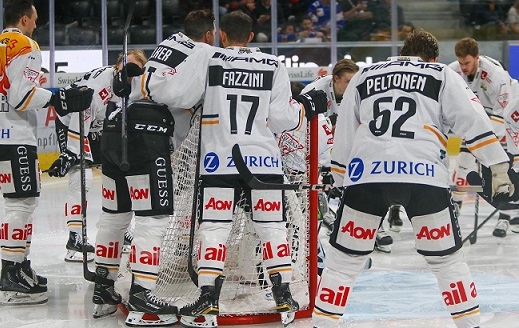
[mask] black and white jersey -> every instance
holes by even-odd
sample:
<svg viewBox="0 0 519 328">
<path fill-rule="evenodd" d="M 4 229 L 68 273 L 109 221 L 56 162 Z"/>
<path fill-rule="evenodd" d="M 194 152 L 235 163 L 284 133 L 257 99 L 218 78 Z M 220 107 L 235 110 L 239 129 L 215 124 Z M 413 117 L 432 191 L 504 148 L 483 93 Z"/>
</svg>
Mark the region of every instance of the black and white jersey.
<svg viewBox="0 0 519 328">
<path fill-rule="evenodd" d="M 235 143 L 240 144 L 246 163 L 253 174 L 282 174 L 280 152 L 274 135 L 284 131 L 301 129 L 305 121 L 303 107 L 296 101 L 292 100 L 289 77 L 285 66 L 273 55 L 262 53 L 259 48 L 233 47 L 225 49 L 208 47 L 195 51 L 186 52 L 185 61 L 171 60 L 171 56 L 180 57 L 179 50 L 187 46 L 182 43 L 175 44 L 169 39 L 163 42 L 167 49 L 154 51 L 160 53 L 161 63 L 152 55 L 149 60 L 144 75 L 133 81 L 131 99 L 151 99 L 157 102 L 167 104 L 175 119 L 175 130 L 178 123 L 175 108 L 192 108 L 203 98 L 203 114 L 202 118 L 200 174 L 238 174 L 232 159 L 232 148 Z"/>
<path fill-rule="evenodd" d="M 478 99 L 458 74 L 444 64 L 422 61 L 416 57 L 391 57 L 388 61 L 380 62 L 361 69 L 353 78 L 346 90 L 340 109 L 341 113 L 338 117 L 332 157 L 332 171 L 337 185 L 342 186 L 365 183 L 390 182 L 414 183 L 448 188 L 449 182 L 447 147 L 447 133 L 451 130 L 457 135 L 464 138 L 468 148 L 484 166 L 488 166 L 507 161 L 508 157 L 500 145 L 492 129 L 491 123 Z"/>
<path fill-rule="evenodd" d="M 448 66 L 458 73 L 480 100 L 487 113 L 491 115 L 495 115 L 501 117 L 503 116 L 503 110 L 509 102 L 510 91 L 510 76 L 503 68 L 499 62 L 487 56 L 480 55 L 479 60 L 479 65 L 473 79 L 471 80 L 466 76 L 462 72 L 458 61 L 453 62 Z"/>
<path fill-rule="evenodd" d="M 305 93 L 314 89 L 317 90 L 321 90 L 325 92 L 327 97 L 327 111 L 324 116 L 328 117 L 334 114 L 338 114 L 338 108 L 340 104 L 337 100 L 334 90 L 333 85 L 333 75 L 325 75 L 327 76 L 322 76 L 316 79 L 307 85 L 300 93 Z"/>
<path fill-rule="evenodd" d="M 205 86 L 205 78 L 208 58 L 214 47 L 201 42 L 196 42 L 180 32 L 170 36 L 159 44 L 153 52 L 144 67 L 144 74 L 132 79 L 132 91 L 129 98 L 130 102 L 143 99 L 148 99 L 158 103 L 167 105 L 175 120 L 174 141 L 175 147 L 186 137 L 190 127 L 192 117 L 203 92 L 199 92 L 199 88 Z M 183 69 L 179 71 L 179 67 L 182 63 Z M 186 61 L 190 57 L 195 57 L 190 61 Z"/>
<path fill-rule="evenodd" d="M 297 130 L 302 128 L 304 123 L 304 113 L 299 103 L 291 99 L 290 81 L 286 68 L 275 56 L 263 53 L 257 48 L 230 47 L 226 49 L 217 49 L 209 60 L 208 75 L 203 107 L 204 113 L 202 119 L 201 174 L 237 174 L 230 151 L 235 143 L 240 144 L 245 161 L 253 174 L 281 174 L 282 170 L 280 152 L 274 134 L 278 134 L 286 130 Z"/>
<path fill-rule="evenodd" d="M 511 86 L 511 94 L 510 101 L 505 109 L 504 113 L 504 117 L 506 124 L 506 133 L 507 151 L 514 155 L 514 169 L 519 172 L 519 85 L 518 80 L 512 79 Z"/>
<path fill-rule="evenodd" d="M 112 92 L 113 79 L 115 72 L 115 66 L 104 66 L 86 73 L 80 80 L 75 82 L 76 85 L 89 87 L 94 90 L 93 97 L 89 108 L 83 112 L 84 120 L 84 133 L 85 137 L 91 132 L 98 132 L 102 130 L 103 123 L 106 113 L 108 102 L 120 103 L 122 99 Z M 67 141 L 67 149 L 76 154 L 80 155 L 79 122 L 79 113 L 71 113 L 60 119 L 64 124 L 68 126 Z M 89 144 L 88 138 L 85 138 L 85 157 L 88 160 L 93 160 Z"/>
<path fill-rule="evenodd" d="M 500 63 L 491 57 L 479 55 L 479 65 L 472 81 L 462 72 L 458 61 L 453 62 L 448 66 L 460 75 L 472 91 L 476 94 L 492 122 L 494 131 L 500 140 L 504 142 L 503 138 L 505 135 L 505 124 L 503 118 L 505 108 L 509 102 L 511 92 L 510 85 L 511 79 L 507 71 L 506 72 Z"/>
</svg>

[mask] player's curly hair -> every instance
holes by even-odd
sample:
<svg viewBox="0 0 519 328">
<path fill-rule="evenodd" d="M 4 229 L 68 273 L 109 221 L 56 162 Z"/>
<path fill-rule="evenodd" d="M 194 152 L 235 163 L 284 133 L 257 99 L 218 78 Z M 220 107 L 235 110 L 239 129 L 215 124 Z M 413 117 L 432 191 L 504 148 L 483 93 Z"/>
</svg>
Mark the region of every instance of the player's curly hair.
<svg viewBox="0 0 519 328">
<path fill-rule="evenodd" d="M 400 56 L 418 56 L 423 60 L 429 62 L 435 58 L 439 57 L 439 45 L 437 39 L 430 33 L 422 29 L 419 29 L 412 32 L 408 35 L 400 52 Z"/>
</svg>

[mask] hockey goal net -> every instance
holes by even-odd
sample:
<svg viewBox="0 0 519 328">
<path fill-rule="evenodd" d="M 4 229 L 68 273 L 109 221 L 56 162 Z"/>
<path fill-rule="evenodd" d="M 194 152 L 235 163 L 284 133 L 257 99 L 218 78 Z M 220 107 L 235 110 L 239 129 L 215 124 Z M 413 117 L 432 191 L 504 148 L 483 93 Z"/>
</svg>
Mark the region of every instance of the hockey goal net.
<svg viewBox="0 0 519 328">
<path fill-rule="evenodd" d="M 190 278 L 188 264 L 189 260 L 196 272 L 197 236 L 198 223 L 195 219 L 193 248 L 190 252 L 191 228 L 195 186 L 197 182 L 196 173 L 200 117 L 196 116 L 188 136 L 178 149 L 172 154 L 172 165 L 174 169 L 174 205 L 175 209 L 161 249 L 161 265 L 155 295 L 181 307 L 198 299 L 199 291 Z M 248 209 L 242 197 L 237 204 L 233 220 L 233 226 L 227 242 L 227 259 L 224 272 L 225 279 L 220 296 L 220 316 L 217 322 L 222 325 L 258 323 L 279 321 L 271 291 L 271 284 L 262 262 L 261 242 L 252 227 Z M 293 278 L 290 286 L 294 299 L 299 302 L 301 310 L 297 312 L 296 317 L 306 317 L 311 315 L 316 287 L 317 267 L 317 215 L 316 194 L 314 200 L 313 192 L 306 191 L 286 191 L 287 223 L 292 255 Z M 280 146 L 282 150 L 287 183 L 309 183 L 309 169 L 304 171 L 289 169 L 295 167 L 290 161 L 310 159 L 308 142 L 310 133 L 305 133 L 298 136 L 288 135 L 280 139 Z"/>
</svg>

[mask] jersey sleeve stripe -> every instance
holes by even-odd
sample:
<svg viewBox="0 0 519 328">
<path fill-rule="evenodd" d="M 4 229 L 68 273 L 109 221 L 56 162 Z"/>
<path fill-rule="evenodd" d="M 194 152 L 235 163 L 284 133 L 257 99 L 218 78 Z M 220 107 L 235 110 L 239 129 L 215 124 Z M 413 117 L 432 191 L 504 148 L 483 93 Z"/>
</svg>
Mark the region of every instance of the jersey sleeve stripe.
<svg viewBox="0 0 519 328">
<path fill-rule="evenodd" d="M 497 143 L 499 142 L 497 138 L 495 136 L 494 138 L 477 143 L 471 146 L 468 145 L 468 149 L 472 152 L 476 150 L 486 146 L 490 144 Z"/>
<path fill-rule="evenodd" d="M 431 132 L 437 137 L 441 144 L 445 147 L 447 147 L 447 138 L 436 129 L 432 126 L 428 125 L 423 125 L 424 129 Z"/>
<path fill-rule="evenodd" d="M 495 137 L 495 133 L 494 135 L 493 131 L 488 131 L 484 133 L 479 135 L 478 135 L 471 139 L 465 140 L 467 145 L 473 144 L 481 140 L 486 139 L 489 137 Z"/>
<path fill-rule="evenodd" d="M 489 116 L 489 117 L 491 121 L 493 121 L 500 124 L 505 124 L 505 120 L 500 117 L 492 115 Z"/>
<path fill-rule="evenodd" d="M 36 89 L 34 86 L 24 97 L 18 106 L 16 106 L 17 109 L 18 107 L 20 111 L 23 111 L 27 109 L 32 99 L 32 98 L 36 91 Z"/>
</svg>

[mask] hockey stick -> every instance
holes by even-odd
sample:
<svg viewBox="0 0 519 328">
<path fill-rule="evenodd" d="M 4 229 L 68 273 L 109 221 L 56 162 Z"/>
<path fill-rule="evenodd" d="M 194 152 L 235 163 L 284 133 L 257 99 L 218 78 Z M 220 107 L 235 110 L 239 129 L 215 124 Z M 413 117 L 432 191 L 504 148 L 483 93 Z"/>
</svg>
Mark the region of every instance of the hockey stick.
<svg viewBox="0 0 519 328">
<path fill-rule="evenodd" d="M 86 192 L 85 153 L 84 144 L 85 140 L 84 133 L 84 112 L 80 110 L 79 115 L 79 123 L 80 145 L 80 183 L 81 181 L 80 189 L 81 207 L 82 229 L 82 242 L 83 264 L 83 272 L 84 278 L 88 281 L 95 282 L 95 273 L 89 270 L 88 265 L 88 259 L 87 244 L 88 246 L 87 235 L 86 208 L 87 207 L 86 196 Z"/>
<path fill-rule="evenodd" d="M 93 168 L 101 168 L 101 164 L 97 163 L 85 163 L 84 165 L 86 169 Z M 43 170 L 42 169 L 42 173 L 48 173 L 50 171 L 50 167 L 49 169 Z"/>
<path fill-rule="evenodd" d="M 122 140 L 121 149 L 121 158 L 120 169 L 124 172 L 128 171 L 130 166 L 128 160 L 128 146 L 127 123 L 127 114 L 128 96 L 124 96 L 122 99 L 122 108 L 121 113 L 122 129 L 121 136 Z M 126 21 L 124 27 L 123 50 L 122 61 L 123 69 L 126 69 L 127 62 L 128 42 L 128 34 L 131 21 L 135 7 L 135 0 L 130 0 L 128 6 L 128 12 Z M 125 83 L 127 81 L 122 81 Z"/>
<path fill-rule="evenodd" d="M 239 146 L 238 144 L 235 144 L 232 149 L 232 154 L 233 160 L 238 171 L 242 179 L 244 179 L 247 184 L 251 189 L 268 190 L 300 190 L 304 189 L 317 190 L 321 190 L 325 191 L 333 189 L 333 185 L 325 184 L 307 184 L 303 183 L 299 184 L 271 183 L 264 182 L 259 180 L 251 173 L 244 160 Z"/>
<path fill-rule="evenodd" d="M 193 262 L 192 258 L 194 245 L 195 235 L 195 230 L 197 222 L 198 205 L 199 179 L 199 171 L 201 144 L 201 133 L 202 125 L 201 123 L 203 108 L 199 108 L 200 111 L 197 124 L 199 124 L 198 138 L 196 160 L 195 175 L 195 179 L 193 191 L 192 211 L 191 216 L 190 237 L 189 241 L 188 272 L 190 278 L 194 284 L 198 287 L 198 274 L 195 270 L 193 266 Z M 192 115 L 197 115 L 196 112 Z"/>
<path fill-rule="evenodd" d="M 477 234 L 478 228 L 477 230 L 479 218 L 479 194 L 476 193 L 475 198 L 474 209 L 475 207 L 474 218 L 474 229 L 469 240 L 471 244 L 475 244 L 477 240 Z M 479 175 L 481 171 L 481 167 L 479 163 L 480 162 L 477 163 L 478 167 L 478 175 Z"/>
<path fill-rule="evenodd" d="M 498 211 L 498 209 L 494 209 L 494 211 L 484 220 L 478 225 L 477 225 L 471 233 L 463 239 L 462 243 L 465 244 L 465 242 L 469 240 L 471 241 L 471 242 L 469 243 L 474 244 L 472 241 L 473 236 L 474 235 L 480 230 L 482 226 L 488 222 Z"/>
<path fill-rule="evenodd" d="M 252 174 L 245 163 L 239 145 L 235 144 L 232 149 L 232 156 L 236 167 L 240 175 L 246 182 L 249 187 L 253 189 L 266 190 L 301 190 L 305 189 L 329 191 L 335 187 L 330 184 L 307 184 L 303 183 L 299 184 L 279 183 L 269 183 L 261 181 Z M 449 186 L 451 190 L 455 191 L 474 192 L 482 192 L 482 186 Z"/>
</svg>

